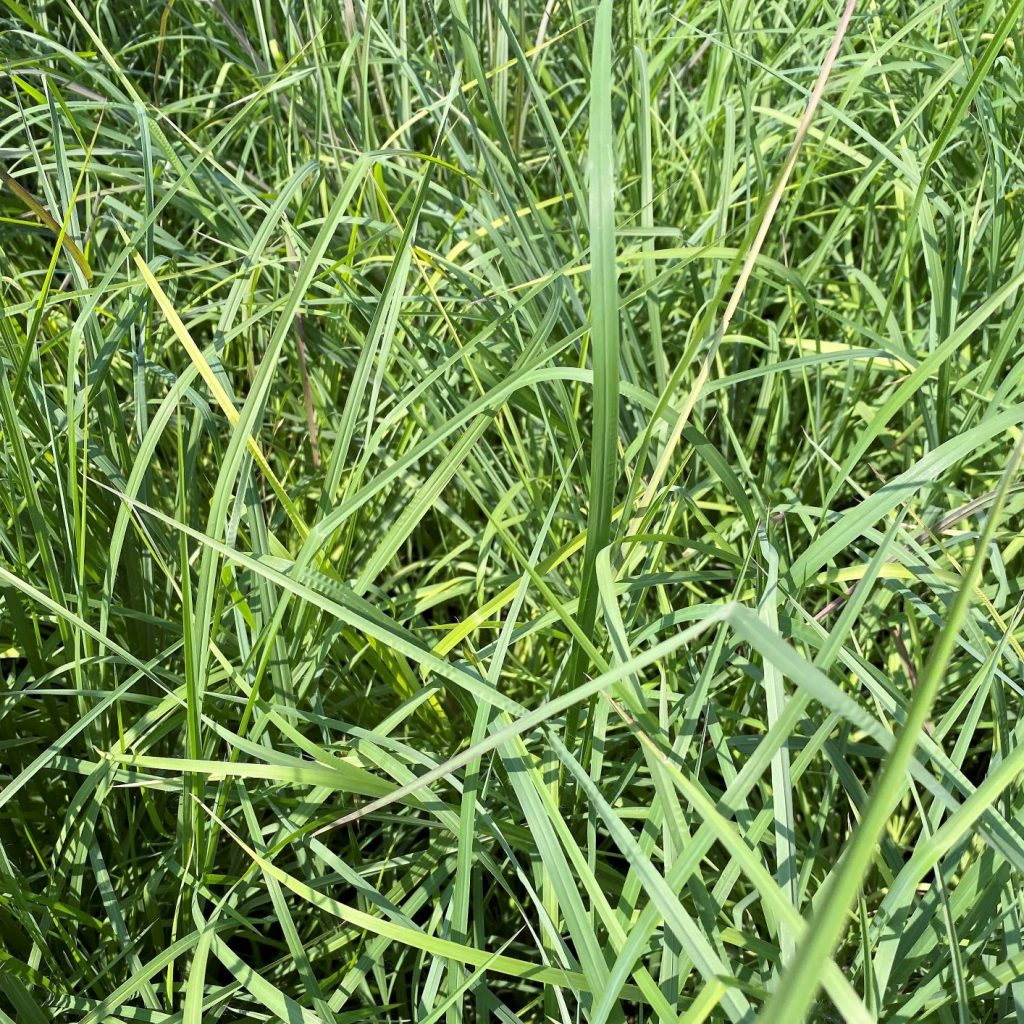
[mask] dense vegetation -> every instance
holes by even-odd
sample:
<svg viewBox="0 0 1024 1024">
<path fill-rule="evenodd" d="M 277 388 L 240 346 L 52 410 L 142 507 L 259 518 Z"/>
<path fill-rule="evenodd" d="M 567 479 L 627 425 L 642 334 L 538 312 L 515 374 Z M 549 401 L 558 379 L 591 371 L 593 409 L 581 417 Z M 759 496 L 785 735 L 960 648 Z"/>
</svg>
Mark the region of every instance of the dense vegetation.
<svg viewBox="0 0 1024 1024">
<path fill-rule="evenodd" d="M 90 1024 L 753 1021 L 1024 1022 L 1024 630 L 1024 495 L 1017 474 L 1024 417 L 1024 82 L 1022 0 L 919 1 L 573 0 L 1 0 L 0 30 L 0 1022 Z"/>
</svg>

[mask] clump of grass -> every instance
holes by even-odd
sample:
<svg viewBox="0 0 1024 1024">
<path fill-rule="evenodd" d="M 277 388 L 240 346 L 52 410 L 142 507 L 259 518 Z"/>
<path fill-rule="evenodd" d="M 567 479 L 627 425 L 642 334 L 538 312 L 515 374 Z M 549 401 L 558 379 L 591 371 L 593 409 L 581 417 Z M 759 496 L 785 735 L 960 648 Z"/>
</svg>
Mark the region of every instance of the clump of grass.
<svg viewBox="0 0 1024 1024">
<path fill-rule="evenodd" d="M 599 0 L 598 4 L 173 2 L 4 2 L 0 16 L 0 674 L 0 1022 L 93 1024 L 628 1021 L 1024 1022 L 1021 568 L 1024 292 L 1021 1 L 853 5 Z"/>
</svg>

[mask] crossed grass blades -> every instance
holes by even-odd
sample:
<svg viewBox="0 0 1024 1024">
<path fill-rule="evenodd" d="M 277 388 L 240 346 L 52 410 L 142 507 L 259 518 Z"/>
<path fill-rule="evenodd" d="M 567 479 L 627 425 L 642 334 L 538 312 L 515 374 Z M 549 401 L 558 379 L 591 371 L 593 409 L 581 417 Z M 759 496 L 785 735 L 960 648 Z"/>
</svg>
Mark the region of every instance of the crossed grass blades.
<svg viewBox="0 0 1024 1024">
<path fill-rule="evenodd" d="M 759 1021 L 1024 1022 L 1021 572 L 1024 272 L 1022 1 L 796 3 L 530 0 L 0 2 L 0 1022 L 90 1024 Z"/>
</svg>

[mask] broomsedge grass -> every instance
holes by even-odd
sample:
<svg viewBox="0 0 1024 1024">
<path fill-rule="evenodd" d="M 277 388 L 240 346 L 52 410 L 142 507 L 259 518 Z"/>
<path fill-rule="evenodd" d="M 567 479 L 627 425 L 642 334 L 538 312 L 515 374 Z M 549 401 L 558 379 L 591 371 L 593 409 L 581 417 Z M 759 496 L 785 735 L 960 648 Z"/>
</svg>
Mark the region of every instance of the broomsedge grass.
<svg viewBox="0 0 1024 1024">
<path fill-rule="evenodd" d="M 0 18 L 0 1022 L 80 1024 L 586 1022 L 1024 1022 L 1023 488 L 1024 325 L 1024 0 L 764 4 L 653 0 L 388 2 L 1 0 Z"/>
</svg>

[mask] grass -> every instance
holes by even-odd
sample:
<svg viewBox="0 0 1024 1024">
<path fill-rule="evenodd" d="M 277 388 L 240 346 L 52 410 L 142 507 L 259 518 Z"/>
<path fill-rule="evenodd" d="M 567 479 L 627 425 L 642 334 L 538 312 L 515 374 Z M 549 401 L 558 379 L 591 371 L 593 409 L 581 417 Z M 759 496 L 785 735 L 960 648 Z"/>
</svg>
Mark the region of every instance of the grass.
<svg viewBox="0 0 1024 1024">
<path fill-rule="evenodd" d="M 1024 1023 L 1024 538 L 1024 362 L 1024 0 L 701 3 L 694 0 L 367 2 L 1 0 L 0 30 L 0 1024 L 705 1022 Z"/>
</svg>

